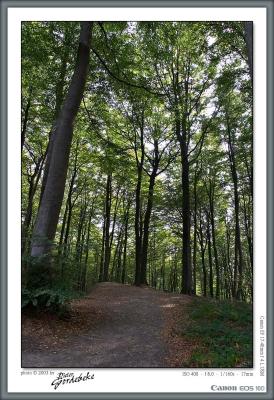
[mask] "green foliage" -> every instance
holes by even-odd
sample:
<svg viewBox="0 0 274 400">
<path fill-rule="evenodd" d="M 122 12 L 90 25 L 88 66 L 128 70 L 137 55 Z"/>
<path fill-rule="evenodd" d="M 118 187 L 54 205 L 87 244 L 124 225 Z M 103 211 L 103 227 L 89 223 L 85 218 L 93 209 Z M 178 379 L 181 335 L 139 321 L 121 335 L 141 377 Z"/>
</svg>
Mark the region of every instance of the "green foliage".
<svg viewBox="0 0 274 400">
<path fill-rule="evenodd" d="M 149 185 L 148 175 L 153 157 L 153 138 L 161 141 L 162 156 L 160 170 L 171 156 L 172 161 L 166 170 L 156 178 L 148 257 L 148 281 L 150 285 L 170 291 L 180 291 L 182 272 L 182 169 L 175 129 L 176 115 L 187 120 L 191 225 L 191 259 L 194 263 L 194 237 L 200 224 L 205 246 L 205 265 L 208 272 L 209 263 L 206 233 L 206 215 L 209 210 L 209 186 L 214 187 L 214 213 L 216 244 L 222 283 L 221 297 L 232 297 L 231 283 L 233 279 L 236 260 L 235 253 L 235 215 L 233 182 L 228 151 L 227 123 L 229 121 L 237 171 L 240 208 L 239 215 L 244 263 L 244 300 L 252 301 L 252 104 L 251 82 L 247 69 L 247 55 L 242 22 L 114 22 L 94 23 L 92 45 L 109 69 L 92 53 L 86 88 L 75 123 L 64 197 L 50 263 L 46 258 L 34 264 L 30 256 L 31 236 L 40 201 L 41 186 L 45 165 L 41 160 L 46 154 L 48 138 L 65 95 L 73 72 L 80 22 L 23 22 L 22 27 L 22 122 L 25 117 L 27 105 L 30 99 L 25 143 L 22 153 L 22 214 L 23 236 L 28 238 L 23 260 L 28 266 L 31 291 L 46 285 L 49 278 L 62 290 L 68 288 L 88 290 L 98 279 L 101 263 L 107 174 L 112 174 L 112 197 L 110 230 L 113 234 L 110 264 L 113 277 L 123 258 L 125 206 L 130 199 L 125 282 L 133 283 L 135 270 L 135 195 L 137 176 L 136 156 L 141 157 L 140 121 L 144 112 L 144 144 L 146 152 L 141 191 L 141 211 L 143 219 Z M 203 294 L 203 276 L 201 261 L 200 237 L 196 237 L 196 294 Z M 214 291 L 216 286 L 216 262 L 213 256 L 213 271 Z M 31 218 L 24 228 L 29 206 L 31 204 Z M 194 226 L 195 201 L 197 222 L 196 231 Z M 41 174 L 34 172 L 40 161 Z M 114 228 L 114 210 L 117 199 L 117 209 Z M 193 193 L 196 179 L 196 197 Z"/>
<path fill-rule="evenodd" d="M 24 288 L 22 291 L 21 307 L 24 309 L 31 307 L 38 311 L 47 311 L 61 315 L 68 310 L 69 301 L 77 297 L 81 297 L 82 293 L 65 290 L 58 288 L 46 288 L 32 289 L 34 290 Z"/>
<path fill-rule="evenodd" d="M 183 327 L 181 334 L 186 337 L 198 342 L 198 344 L 191 356 L 188 367 L 211 368 L 219 368 L 252 367 L 253 363 L 253 350 L 252 323 L 253 319 L 251 306 L 245 303 L 225 301 L 211 301 L 207 299 L 194 299 L 188 308 L 190 319 L 185 327 Z"/>
</svg>

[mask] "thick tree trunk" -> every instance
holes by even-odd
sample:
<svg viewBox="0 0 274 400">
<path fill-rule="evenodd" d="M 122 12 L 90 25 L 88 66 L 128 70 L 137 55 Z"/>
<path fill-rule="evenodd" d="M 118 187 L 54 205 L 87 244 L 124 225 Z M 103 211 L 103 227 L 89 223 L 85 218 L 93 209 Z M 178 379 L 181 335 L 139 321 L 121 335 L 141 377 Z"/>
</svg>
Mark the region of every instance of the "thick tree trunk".
<svg viewBox="0 0 274 400">
<path fill-rule="evenodd" d="M 39 209 L 33 233 L 31 254 L 34 258 L 45 256 L 50 252 L 55 235 L 60 211 L 63 199 L 72 138 L 73 130 L 73 123 L 78 111 L 84 90 L 88 70 L 92 22 L 81 22 L 81 29 L 78 52 L 75 69 L 66 98 L 57 121 L 55 136 L 48 176 L 41 203 Z M 49 274 L 47 262 L 43 265 Z M 50 282 L 50 277 L 48 273 L 48 279 Z M 44 274 L 44 280 L 47 274 Z"/>
<path fill-rule="evenodd" d="M 58 115 L 59 115 L 64 98 L 65 78 L 66 78 L 67 66 L 69 55 L 70 42 L 69 41 L 69 36 L 65 30 L 64 47 L 64 51 L 61 57 L 61 62 L 60 66 L 59 77 L 55 90 L 55 106 L 53 119 L 54 121 L 49 136 L 47 148 L 47 156 L 46 161 L 41 188 L 40 198 L 39 205 L 41 204 L 42 199 L 47 180 L 50 166 L 52 153 L 54 144 L 54 140 L 56 135 L 57 121 Z"/>
</svg>

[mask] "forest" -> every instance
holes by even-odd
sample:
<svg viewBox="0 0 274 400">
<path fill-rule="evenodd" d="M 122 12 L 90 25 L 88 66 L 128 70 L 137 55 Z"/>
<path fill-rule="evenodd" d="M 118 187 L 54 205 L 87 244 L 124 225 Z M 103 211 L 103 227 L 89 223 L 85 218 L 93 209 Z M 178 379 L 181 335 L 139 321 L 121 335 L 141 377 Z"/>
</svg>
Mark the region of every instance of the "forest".
<svg viewBox="0 0 274 400">
<path fill-rule="evenodd" d="M 59 299 L 67 293 L 88 293 L 97 282 L 114 282 L 195 296 L 252 303 L 253 285 L 253 205 L 252 22 L 22 22 L 21 66 L 22 70 L 22 115 L 21 138 L 22 164 L 22 285 L 26 303 L 32 299 L 33 305 L 37 304 L 38 294 L 59 294 Z"/>
</svg>

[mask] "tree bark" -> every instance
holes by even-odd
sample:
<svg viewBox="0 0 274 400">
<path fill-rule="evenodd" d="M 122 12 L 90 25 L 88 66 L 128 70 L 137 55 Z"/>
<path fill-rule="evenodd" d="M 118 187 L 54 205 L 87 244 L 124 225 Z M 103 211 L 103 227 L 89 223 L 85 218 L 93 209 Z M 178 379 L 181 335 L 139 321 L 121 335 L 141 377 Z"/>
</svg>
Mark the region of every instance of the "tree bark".
<svg viewBox="0 0 274 400">
<path fill-rule="evenodd" d="M 106 192 L 105 221 L 105 238 L 104 251 L 105 255 L 104 256 L 103 277 L 103 281 L 108 281 L 109 264 L 110 260 L 110 215 L 111 211 L 112 183 L 112 176 L 110 173 L 107 178 Z"/>
<path fill-rule="evenodd" d="M 210 296 L 213 297 L 214 297 L 213 284 L 213 271 L 212 258 L 211 245 L 211 241 L 210 222 L 210 217 L 208 211 L 207 213 L 207 235 L 208 253 L 209 272 L 209 282 Z"/>
<path fill-rule="evenodd" d="M 193 228 L 194 232 L 193 245 L 193 294 L 196 295 L 196 287 L 197 283 L 196 280 L 197 260 L 197 173 L 195 170 L 194 183 L 194 209 Z"/>
<path fill-rule="evenodd" d="M 153 195 L 154 187 L 155 183 L 156 173 L 158 166 L 156 163 L 156 169 L 154 170 L 150 176 L 149 189 L 147 202 L 147 206 L 144 219 L 143 235 L 142 248 L 141 271 L 140 283 L 143 284 L 147 284 L 147 280 L 146 276 L 147 270 L 148 246 L 149 238 L 149 231 L 151 215 L 153 204 Z"/>
<path fill-rule="evenodd" d="M 248 21 L 244 22 L 244 35 L 247 48 L 248 62 L 250 74 L 252 80 L 253 82 L 253 22 L 251 21 Z"/>
<path fill-rule="evenodd" d="M 183 130 L 181 137 L 180 147 L 181 151 L 181 162 L 182 174 L 181 178 L 182 186 L 182 194 L 183 198 L 182 203 L 183 227 L 183 233 L 182 256 L 182 287 L 181 292 L 185 294 L 192 294 L 191 254 L 190 241 L 190 204 L 189 181 L 189 168 L 187 144 L 186 132 Z"/>
<path fill-rule="evenodd" d="M 29 111 L 31 104 L 32 93 L 32 89 L 30 86 L 29 93 L 27 103 L 24 112 L 24 117 L 22 122 L 21 139 L 21 153 L 22 151 L 24 146 L 26 134 L 28 121 L 29 119 Z"/>
<path fill-rule="evenodd" d="M 229 120 L 227 114 L 227 129 L 228 135 L 229 157 L 230 165 L 234 191 L 234 197 L 235 219 L 235 251 L 234 274 L 234 283 L 235 281 L 234 290 L 234 295 L 237 299 L 241 299 L 242 295 L 242 285 L 243 265 L 243 261 L 241 240 L 240 219 L 239 217 L 240 211 L 238 187 L 238 176 L 236 166 L 234 145 L 233 145 L 230 125 Z"/>
<path fill-rule="evenodd" d="M 205 262 L 205 258 L 206 244 L 204 244 L 204 236 L 202 222 L 202 214 L 200 209 L 199 224 L 199 241 L 201 253 L 202 268 L 203 274 L 203 296 L 207 297 L 207 274 Z"/>
<path fill-rule="evenodd" d="M 215 215 L 214 198 L 214 182 L 210 181 L 209 192 L 210 213 L 210 217 L 212 232 L 212 242 L 214 254 L 215 263 L 216 277 L 216 298 L 218 299 L 220 295 L 220 272 L 218 254 L 217 246 L 216 241 L 215 218 L 214 220 Z"/>
<path fill-rule="evenodd" d="M 39 206 L 40 206 L 42 199 L 47 180 L 51 161 L 52 151 L 53 153 L 54 140 L 56 135 L 57 121 L 58 115 L 59 115 L 64 98 L 64 93 L 65 81 L 67 69 L 67 65 L 69 56 L 70 42 L 70 38 L 68 34 L 67 29 L 64 34 L 65 35 L 64 42 L 64 51 L 61 57 L 61 62 L 60 66 L 59 77 L 55 90 L 55 107 L 53 119 L 54 121 L 49 136 L 47 148 L 47 155 L 43 177 L 41 187 Z"/>
<path fill-rule="evenodd" d="M 140 285 L 141 281 L 141 271 L 142 249 L 142 235 L 141 212 L 141 196 L 142 178 L 144 159 L 144 114 L 142 111 L 142 117 L 140 129 L 141 157 L 139 162 L 137 152 L 137 144 L 135 140 L 135 151 L 137 166 L 137 182 L 135 192 L 135 221 L 134 225 L 135 229 L 135 285 Z"/>
<path fill-rule="evenodd" d="M 34 198 L 40 178 L 43 166 L 44 160 L 44 156 L 43 156 L 37 161 L 36 166 L 34 172 L 29 178 L 28 202 L 26 212 L 24 217 L 24 221 L 22 227 L 22 255 L 26 253 L 27 249 L 29 246 L 29 240 L 30 228 L 33 212 L 33 204 Z"/>
<path fill-rule="evenodd" d="M 124 284 L 125 283 L 126 275 L 126 271 L 127 253 L 127 249 L 128 231 L 129 214 L 129 210 L 131 202 L 129 200 L 126 212 L 125 223 L 124 243 L 123 252 L 122 272 L 121 282 Z"/>
<path fill-rule="evenodd" d="M 92 22 L 82 22 L 80 36 L 77 58 L 74 72 L 65 101 L 58 117 L 48 176 L 35 224 L 33 232 L 31 253 L 32 257 L 38 258 L 46 255 L 50 253 L 55 235 L 60 211 L 63 199 L 71 145 L 73 130 L 73 123 L 78 111 L 83 94 L 88 70 L 90 49 L 90 44 L 92 29 Z M 50 278 L 49 262 L 47 261 L 44 266 L 48 274 L 48 282 Z"/>
</svg>

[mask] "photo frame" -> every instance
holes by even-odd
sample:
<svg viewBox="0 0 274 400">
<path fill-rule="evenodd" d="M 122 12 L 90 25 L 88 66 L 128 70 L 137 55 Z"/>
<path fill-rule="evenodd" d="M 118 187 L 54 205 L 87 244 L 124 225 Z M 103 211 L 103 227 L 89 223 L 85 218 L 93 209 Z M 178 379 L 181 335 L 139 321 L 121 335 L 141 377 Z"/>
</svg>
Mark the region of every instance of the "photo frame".
<svg viewBox="0 0 274 400">
<path fill-rule="evenodd" d="M 99 1 L 86 0 L 74 1 L 45 1 L 11 1 L 6 0 L 1 3 L 1 136 L 1 279 L 1 348 L 2 352 L 1 363 L 1 399 L 30 399 L 67 398 L 72 399 L 76 398 L 105 399 L 211 399 L 214 395 L 216 399 L 228 398 L 265 399 L 273 399 L 273 267 L 273 175 L 273 68 L 273 1 L 257 0 L 195 1 L 173 0 L 168 2 L 160 0 L 107 1 L 103 0 Z M 19 392 L 10 392 L 8 388 L 8 344 L 11 339 L 8 336 L 8 320 L 13 317 L 8 313 L 8 271 L 10 259 L 8 239 L 9 226 L 8 211 L 12 205 L 9 201 L 8 194 L 9 187 L 15 183 L 8 181 L 8 126 L 8 101 L 9 93 L 7 84 L 9 72 L 7 66 L 8 54 L 13 50 L 8 47 L 8 9 L 17 8 L 36 8 L 40 7 L 53 8 L 80 8 L 84 7 L 93 8 L 103 7 L 108 8 L 142 8 L 145 12 L 145 8 L 222 8 L 226 7 L 233 8 L 265 8 L 267 17 L 267 148 L 267 230 L 267 354 L 267 390 L 263 393 L 247 393 L 246 391 L 234 393 L 209 392 L 205 393 L 185 392 L 135 392 L 85 392 L 44 392 L 23 391 Z M 31 386 L 36 376 L 32 376 L 25 387 Z M 169 379 L 167 374 L 165 378 L 162 371 L 160 379 Z M 256 239 L 256 226 L 255 228 L 255 241 Z M 20 371 L 16 371 L 19 377 Z"/>
</svg>

